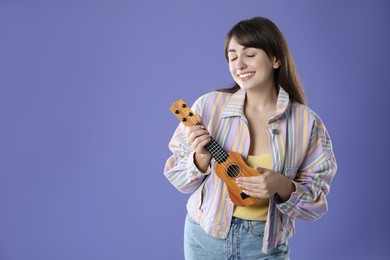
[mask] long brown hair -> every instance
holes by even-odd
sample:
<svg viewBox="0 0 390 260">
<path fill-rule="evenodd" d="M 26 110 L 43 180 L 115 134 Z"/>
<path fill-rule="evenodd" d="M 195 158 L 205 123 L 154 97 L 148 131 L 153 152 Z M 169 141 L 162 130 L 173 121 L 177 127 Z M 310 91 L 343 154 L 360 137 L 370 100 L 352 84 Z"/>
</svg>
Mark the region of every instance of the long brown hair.
<svg viewBox="0 0 390 260">
<path fill-rule="evenodd" d="M 256 17 L 251 19 L 241 21 L 232 27 L 226 36 L 224 49 L 227 61 L 229 61 L 228 56 L 228 45 L 233 37 L 241 46 L 263 49 L 269 58 L 276 57 L 280 62 L 280 67 L 274 71 L 274 78 L 275 86 L 278 92 L 278 86 L 281 86 L 289 95 L 291 101 L 306 104 L 304 93 L 293 59 L 284 36 L 275 24 L 267 18 L 260 17 Z M 233 93 L 240 89 L 240 87 L 236 82 L 233 87 L 219 90 L 220 91 Z"/>
</svg>

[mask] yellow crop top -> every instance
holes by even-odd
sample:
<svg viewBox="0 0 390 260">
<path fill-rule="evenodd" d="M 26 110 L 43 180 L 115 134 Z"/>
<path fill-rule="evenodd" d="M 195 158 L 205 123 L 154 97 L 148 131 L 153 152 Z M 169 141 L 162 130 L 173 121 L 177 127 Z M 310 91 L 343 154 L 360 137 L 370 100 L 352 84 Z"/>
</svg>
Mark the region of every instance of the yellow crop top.
<svg viewBox="0 0 390 260">
<path fill-rule="evenodd" d="M 268 212 L 269 203 L 269 199 L 258 198 L 255 203 L 247 207 L 243 207 L 235 206 L 233 213 L 233 216 L 239 218 L 247 220 L 266 221 Z M 248 155 L 247 160 L 247 164 L 252 167 L 260 167 L 268 169 L 272 169 L 272 160 L 271 153 L 255 156 Z"/>
</svg>

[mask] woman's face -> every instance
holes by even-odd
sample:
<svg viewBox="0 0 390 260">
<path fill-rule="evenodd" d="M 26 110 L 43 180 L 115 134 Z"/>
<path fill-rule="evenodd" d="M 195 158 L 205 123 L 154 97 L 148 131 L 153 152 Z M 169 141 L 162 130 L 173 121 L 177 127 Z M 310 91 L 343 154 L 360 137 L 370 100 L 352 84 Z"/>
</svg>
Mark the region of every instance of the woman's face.
<svg viewBox="0 0 390 260">
<path fill-rule="evenodd" d="M 233 78 L 238 85 L 245 90 L 249 90 L 257 88 L 273 87 L 273 77 L 274 69 L 278 68 L 280 65 L 279 61 L 274 58 L 270 59 L 265 52 L 261 49 L 243 46 L 236 42 L 234 38 L 232 38 L 228 46 L 229 69 Z"/>
</svg>

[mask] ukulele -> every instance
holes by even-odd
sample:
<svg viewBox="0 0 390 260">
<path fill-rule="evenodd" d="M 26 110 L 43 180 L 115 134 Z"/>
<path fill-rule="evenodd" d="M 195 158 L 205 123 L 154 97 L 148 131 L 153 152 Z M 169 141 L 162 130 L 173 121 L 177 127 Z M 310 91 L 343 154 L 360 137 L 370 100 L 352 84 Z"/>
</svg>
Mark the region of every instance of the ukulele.
<svg viewBox="0 0 390 260">
<path fill-rule="evenodd" d="M 211 137 L 210 142 L 205 145 L 205 148 L 217 162 L 215 165 L 215 171 L 217 176 L 222 179 L 227 186 L 230 199 L 235 205 L 244 207 L 253 204 L 257 199 L 257 198 L 249 196 L 243 192 L 241 188 L 236 183 L 235 178 L 242 176 L 246 177 L 249 176 L 257 176 L 260 174 L 251 167 L 247 165 L 240 154 L 236 152 L 227 152 Z M 195 115 L 183 100 L 181 99 L 173 103 L 170 111 L 186 126 L 200 125 L 200 123 L 196 120 Z"/>
</svg>

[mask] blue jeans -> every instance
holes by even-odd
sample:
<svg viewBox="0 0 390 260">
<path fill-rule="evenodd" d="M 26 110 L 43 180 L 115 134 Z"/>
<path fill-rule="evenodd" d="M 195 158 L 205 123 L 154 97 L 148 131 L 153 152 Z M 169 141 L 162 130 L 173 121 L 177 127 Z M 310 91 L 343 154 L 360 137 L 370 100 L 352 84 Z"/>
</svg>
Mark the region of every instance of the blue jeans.
<svg viewBox="0 0 390 260">
<path fill-rule="evenodd" d="M 250 260 L 261 259 L 274 259 L 289 260 L 289 247 L 288 242 L 277 246 L 277 247 L 270 250 L 265 254 L 261 252 L 265 221 L 250 221 L 237 218 L 233 218 L 231 226 L 228 235 L 227 239 L 217 239 L 208 234 L 187 214 L 185 225 L 184 238 L 184 252 L 186 260 L 200 260 L 213 259 L 217 260 L 228 259 L 246 259 Z"/>
</svg>

